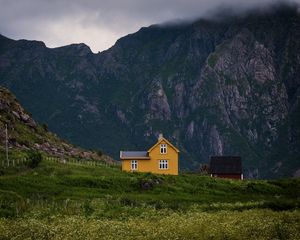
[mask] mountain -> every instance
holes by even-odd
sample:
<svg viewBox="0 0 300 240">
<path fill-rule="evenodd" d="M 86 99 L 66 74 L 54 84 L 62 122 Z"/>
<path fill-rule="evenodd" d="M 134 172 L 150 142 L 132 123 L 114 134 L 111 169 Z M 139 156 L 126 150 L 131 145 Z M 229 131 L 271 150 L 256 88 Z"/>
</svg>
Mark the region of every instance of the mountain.
<svg viewBox="0 0 300 240">
<path fill-rule="evenodd" d="M 52 131 L 75 144 L 90 148 L 100 148 L 117 158 L 119 150 L 144 150 L 151 146 L 160 131 L 181 150 L 180 165 L 186 169 L 197 169 L 200 163 L 207 163 L 210 155 L 241 155 L 246 176 L 258 178 L 300 175 L 300 113 L 299 109 L 300 85 L 300 17 L 296 7 L 291 5 L 283 5 L 264 12 L 253 11 L 243 15 L 229 16 L 212 19 L 201 19 L 191 23 L 168 25 L 154 25 L 119 39 L 113 47 L 94 55 L 85 44 L 77 44 L 51 49 L 41 42 L 21 40 L 16 41 L 0 36 L 0 84 L 13 91 L 21 102 L 33 115 L 38 122 L 47 123 Z"/>
<path fill-rule="evenodd" d="M 97 160 L 109 163 L 114 162 L 109 156 L 103 155 L 101 156 L 94 152 L 76 147 L 61 139 L 54 134 L 48 131 L 48 128 L 46 124 L 41 125 L 37 124 L 28 112 L 27 113 L 18 102 L 13 94 L 5 88 L 0 87 L 0 130 L 0 141 L 1 145 L 0 150 L 0 154 L 3 155 L 5 151 L 4 147 L 6 140 L 6 125 L 8 132 L 8 138 L 9 154 L 14 157 L 18 154 L 20 155 L 28 150 L 41 151 L 48 155 L 56 157 L 68 157 Z"/>
</svg>

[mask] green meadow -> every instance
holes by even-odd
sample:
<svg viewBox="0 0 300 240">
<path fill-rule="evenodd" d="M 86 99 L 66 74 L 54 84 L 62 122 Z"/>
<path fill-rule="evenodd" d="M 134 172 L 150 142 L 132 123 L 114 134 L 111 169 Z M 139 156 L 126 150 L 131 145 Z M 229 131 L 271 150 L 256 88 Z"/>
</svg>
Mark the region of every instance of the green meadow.
<svg viewBox="0 0 300 240">
<path fill-rule="evenodd" d="M 300 239 L 300 179 L 264 180 L 247 180 L 241 181 L 217 179 L 202 175 L 183 173 L 179 176 L 168 176 L 139 173 L 123 173 L 118 166 L 91 166 L 86 164 L 64 163 L 49 161 L 44 158 L 35 169 L 24 165 L 12 168 L 1 168 L 0 185 L 0 239 L 251 239 Z"/>
</svg>

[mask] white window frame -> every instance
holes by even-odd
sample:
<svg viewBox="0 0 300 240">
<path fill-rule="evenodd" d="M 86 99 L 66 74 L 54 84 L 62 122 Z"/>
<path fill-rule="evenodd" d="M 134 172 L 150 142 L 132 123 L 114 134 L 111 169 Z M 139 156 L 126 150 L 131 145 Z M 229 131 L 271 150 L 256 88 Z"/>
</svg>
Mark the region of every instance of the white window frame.
<svg viewBox="0 0 300 240">
<path fill-rule="evenodd" d="M 138 160 L 131 160 L 131 169 L 132 171 L 136 171 L 138 168 Z"/>
<path fill-rule="evenodd" d="M 167 154 L 167 144 L 160 144 L 160 154 Z"/>
<path fill-rule="evenodd" d="M 169 169 L 168 165 L 169 167 L 169 161 L 167 160 L 159 160 L 158 165 L 159 163 L 159 169 L 162 170 L 168 170 Z"/>
</svg>

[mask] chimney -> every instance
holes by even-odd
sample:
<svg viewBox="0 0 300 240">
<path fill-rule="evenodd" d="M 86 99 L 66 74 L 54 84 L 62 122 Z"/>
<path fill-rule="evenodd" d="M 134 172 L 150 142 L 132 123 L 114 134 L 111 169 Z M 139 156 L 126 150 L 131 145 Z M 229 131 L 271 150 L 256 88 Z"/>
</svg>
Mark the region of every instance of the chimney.
<svg viewBox="0 0 300 240">
<path fill-rule="evenodd" d="M 159 140 L 161 140 L 163 138 L 163 134 L 161 133 L 160 132 L 158 139 Z"/>
</svg>

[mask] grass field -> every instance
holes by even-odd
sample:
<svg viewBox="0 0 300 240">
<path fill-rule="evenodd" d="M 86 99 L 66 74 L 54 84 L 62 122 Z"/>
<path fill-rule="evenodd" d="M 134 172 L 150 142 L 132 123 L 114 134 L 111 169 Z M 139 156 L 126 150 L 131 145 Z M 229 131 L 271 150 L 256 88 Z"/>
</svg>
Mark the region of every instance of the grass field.
<svg viewBox="0 0 300 240">
<path fill-rule="evenodd" d="M 250 239 L 300 239 L 300 180 L 296 179 L 244 181 L 213 179 L 209 177 L 192 174 L 183 174 L 179 176 L 165 176 L 149 174 L 127 173 L 121 172 L 119 167 L 93 166 L 59 163 L 43 160 L 37 168 L 31 169 L 23 166 L 12 169 L 3 169 L 0 178 L 0 239 Z"/>
</svg>

